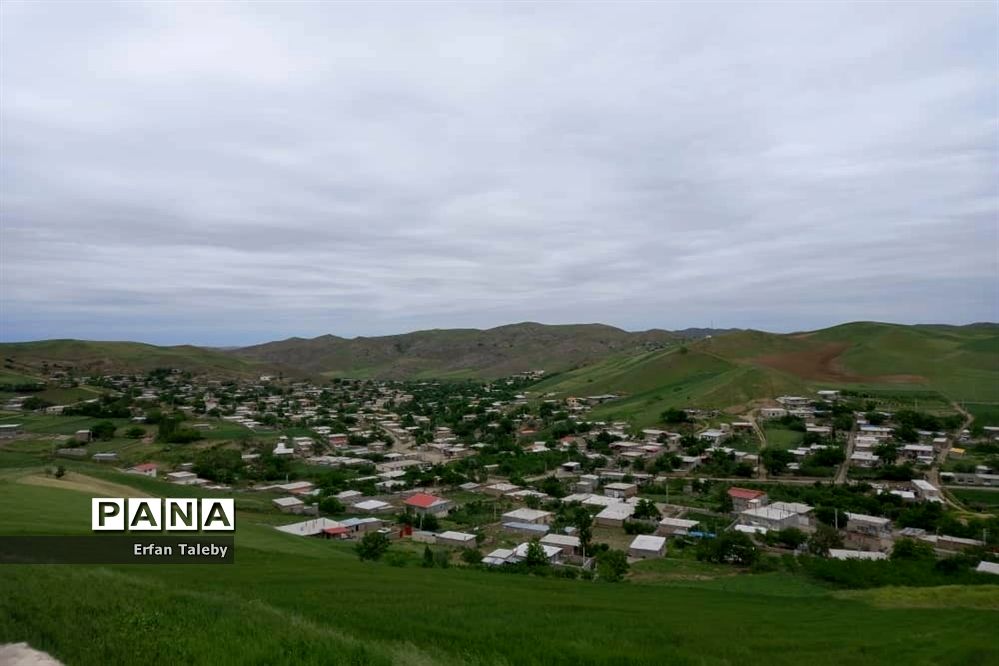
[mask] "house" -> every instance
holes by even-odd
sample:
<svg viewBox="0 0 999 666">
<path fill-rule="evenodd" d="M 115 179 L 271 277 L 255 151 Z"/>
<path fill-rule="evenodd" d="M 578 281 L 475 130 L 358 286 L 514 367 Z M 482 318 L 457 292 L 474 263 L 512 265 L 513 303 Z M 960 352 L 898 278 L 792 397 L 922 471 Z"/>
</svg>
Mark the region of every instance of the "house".
<svg viewBox="0 0 999 666">
<path fill-rule="evenodd" d="M 501 566 L 513 561 L 514 554 L 514 550 L 501 548 L 502 549 L 497 549 L 484 556 L 481 563 L 488 566 Z"/>
<path fill-rule="evenodd" d="M 75 432 L 74 437 L 75 441 L 85 443 L 92 441 L 92 435 L 90 430 L 86 429 L 82 429 Z"/>
<path fill-rule="evenodd" d="M 854 467 L 867 468 L 875 467 L 879 461 L 879 457 L 875 454 L 869 451 L 855 451 L 850 457 L 850 465 Z"/>
<path fill-rule="evenodd" d="M 446 516 L 453 507 L 453 502 L 444 498 L 439 497 L 425 493 L 416 493 L 405 500 L 404 504 L 407 508 L 412 510 L 419 515 L 423 515 L 428 514 L 436 516 Z"/>
<path fill-rule="evenodd" d="M 927 481 L 919 479 L 914 479 L 912 484 L 918 497 L 925 501 L 941 502 L 940 490 L 935 486 Z"/>
<path fill-rule="evenodd" d="M 637 535 L 630 545 L 628 553 L 629 557 L 641 559 L 651 559 L 660 558 L 664 556 L 666 552 L 666 545 L 667 539 L 661 536 L 647 535 Z"/>
<path fill-rule="evenodd" d="M 799 528 L 808 527 L 809 523 L 808 513 L 812 512 L 812 507 L 799 503 L 776 502 L 770 505 L 748 509 L 740 513 L 740 523 L 766 528 L 770 530 L 779 530 L 792 527 Z"/>
<path fill-rule="evenodd" d="M 846 512 L 845 515 L 847 519 L 846 527 L 846 531 L 869 537 L 890 537 L 892 528 L 890 519 L 882 517 L 856 513 Z"/>
<path fill-rule="evenodd" d="M 157 477 L 158 466 L 154 463 L 142 463 L 144 464 L 137 465 L 127 470 L 128 473 L 137 474 L 153 478 Z"/>
<path fill-rule="evenodd" d="M 788 413 L 786 408 L 764 407 L 759 410 L 759 415 L 761 419 L 774 419 L 786 417 Z"/>
<path fill-rule="evenodd" d="M 842 549 L 829 549 L 829 558 L 840 560 L 884 560 L 888 559 L 888 554 L 883 552 L 871 551 L 865 551 Z"/>
<path fill-rule="evenodd" d="M 573 486 L 573 490 L 578 493 L 591 493 L 595 491 L 600 481 L 599 476 L 587 474 L 588 475 L 581 475 L 577 483 Z"/>
<path fill-rule="evenodd" d="M 272 504 L 282 512 L 287 513 L 300 513 L 304 511 L 305 505 L 303 501 L 296 497 L 283 497 L 272 500 Z"/>
<path fill-rule="evenodd" d="M 560 534 L 548 534 L 540 539 L 540 544 L 556 547 L 560 549 L 564 556 L 580 555 L 581 547 L 581 542 L 579 537 L 570 535 Z"/>
<path fill-rule="evenodd" d="M 196 485 L 199 480 L 195 473 L 186 471 L 179 471 L 175 472 L 166 473 L 166 479 L 171 482 L 180 485 Z"/>
<path fill-rule="evenodd" d="M 635 504 L 618 503 L 606 507 L 595 515 L 594 521 L 596 525 L 618 527 L 623 526 L 625 520 L 631 517 L 635 509 Z"/>
<path fill-rule="evenodd" d="M 561 561 L 563 552 L 561 548 L 549 545 L 540 544 L 546 559 L 550 563 L 556 563 Z M 526 559 L 530 543 L 526 542 L 520 544 L 514 549 L 511 561 L 515 562 L 519 562 Z"/>
<path fill-rule="evenodd" d="M 369 532 L 377 531 L 383 528 L 385 524 L 382 520 L 372 517 L 365 517 L 363 518 L 351 518 L 341 521 L 341 525 L 346 530 L 348 535 L 363 534 Z"/>
<path fill-rule="evenodd" d="M 975 570 L 976 572 L 981 573 L 987 573 L 995 575 L 999 575 L 999 563 L 990 562 L 986 561 L 980 561 Z"/>
<path fill-rule="evenodd" d="M 112 462 L 118 460 L 118 454 L 114 452 L 100 452 L 102 453 L 97 453 L 92 456 L 92 459 L 97 462 Z"/>
<path fill-rule="evenodd" d="M 604 495 L 611 498 L 624 499 L 637 495 L 638 487 L 635 483 L 627 483 L 619 482 L 617 483 L 609 483 L 604 486 Z"/>
<path fill-rule="evenodd" d="M 501 496 L 511 492 L 517 491 L 521 488 L 513 484 L 502 482 L 486 486 L 481 490 L 486 494 L 493 496 Z"/>
<path fill-rule="evenodd" d="M 504 531 L 536 537 L 544 537 L 550 530 L 549 525 L 521 522 L 502 522 L 502 528 Z"/>
<path fill-rule="evenodd" d="M 339 528 L 344 529 L 341 523 L 327 518 L 314 518 L 312 519 L 287 525 L 275 526 L 278 531 L 299 536 L 328 536 L 325 530 L 335 529 Z"/>
<path fill-rule="evenodd" d="M 503 522 L 516 522 L 534 524 L 549 524 L 554 516 L 551 512 L 526 508 L 521 508 L 502 514 Z"/>
<path fill-rule="evenodd" d="M 16 436 L 22 432 L 22 424 L 0 424 L 0 439 L 9 439 Z"/>
<path fill-rule="evenodd" d="M 764 505 L 768 502 L 768 496 L 764 491 L 748 489 L 739 487 L 730 487 L 727 492 L 733 503 L 733 511 L 738 514 L 748 509 L 758 507 Z"/>
<path fill-rule="evenodd" d="M 443 545 L 462 548 L 474 548 L 476 545 L 476 535 L 454 531 L 446 531 L 437 535 L 436 542 L 439 545 Z"/>
<path fill-rule="evenodd" d="M 365 513 L 381 513 L 393 510 L 393 505 L 386 502 L 372 499 L 360 502 L 354 503 L 354 510 Z"/>
<path fill-rule="evenodd" d="M 728 436 L 728 432 L 717 429 L 708 429 L 698 434 L 698 439 L 710 441 L 712 445 L 718 445 Z"/>
<path fill-rule="evenodd" d="M 656 533 L 661 536 L 685 536 L 700 524 L 699 521 L 668 517 L 660 520 Z"/>
<path fill-rule="evenodd" d="M 338 500 L 345 504 L 349 505 L 359 501 L 363 501 L 363 493 L 355 490 L 347 490 L 339 493 L 335 496 Z"/>
</svg>

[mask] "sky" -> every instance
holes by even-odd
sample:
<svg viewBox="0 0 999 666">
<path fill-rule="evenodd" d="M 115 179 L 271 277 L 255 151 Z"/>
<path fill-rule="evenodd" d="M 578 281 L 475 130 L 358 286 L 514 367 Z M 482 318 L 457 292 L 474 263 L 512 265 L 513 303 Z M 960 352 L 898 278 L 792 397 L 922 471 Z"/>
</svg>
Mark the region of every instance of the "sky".
<svg viewBox="0 0 999 666">
<path fill-rule="evenodd" d="M 6 2 L 0 3 L 0 341 L 78 338 L 233 346 L 289 337 L 383 335 L 430 328 L 487 327 L 523 321 L 612 324 L 624 328 L 749 327 L 773 331 L 809 330 L 853 320 L 953 323 L 999 320 L 999 3 L 785 3 L 168 3 Z"/>
</svg>

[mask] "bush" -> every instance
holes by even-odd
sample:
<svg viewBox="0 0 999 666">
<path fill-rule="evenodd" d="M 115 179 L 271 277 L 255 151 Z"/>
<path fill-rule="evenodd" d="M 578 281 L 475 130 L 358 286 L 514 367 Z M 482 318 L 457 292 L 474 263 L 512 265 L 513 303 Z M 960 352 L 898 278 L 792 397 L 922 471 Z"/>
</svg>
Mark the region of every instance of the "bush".
<svg viewBox="0 0 999 666">
<path fill-rule="evenodd" d="M 712 539 L 703 539 L 698 546 L 696 556 L 698 560 L 719 563 L 724 563 L 740 565 L 753 565 L 758 558 L 759 552 L 754 542 L 744 533 L 731 531 L 727 531 Z"/>
<path fill-rule="evenodd" d="M 91 434 L 95 439 L 108 440 L 112 439 L 114 436 L 116 428 L 114 424 L 110 421 L 101 421 L 91 427 Z"/>
<path fill-rule="evenodd" d="M 379 532 L 369 532 L 354 546 L 360 560 L 364 561 L 368 560 L 375 561 L 379 560 L 386 552 L 389 548 L 390 542 L 387 536 Z"/>
<path fill-rule="evenodd" d="M 131 439 L 139 439 L 145 436 L 146 432 L 144 428 L 138 427 L 130 427 L 125 431 L 124 435 Z"/>
<path fill-rule="evenodd" d="M 656 530 L 656 526 L 648 523 L 639 521 L 625 520 L 623 524 L 624 533 L 631 535 L 638 534 L 651 534 Z"/>
<path fill-rule="evenodd" d="M 477 549 L 464 549 L 461 555 L 462 561 L 470 565 L 475 565 L 481 563 L 483 556 L 482 552 Z"/>
<path fill-rule="evenodd" d="M 597 572 L 600 578 L 609 582 L 617 582 L 623 580 L 629 569 L 629 565 L 627 561 L 627 555 L 623 551 L 607 549 L 601 552 L 597 555 Z"/>
</svg>

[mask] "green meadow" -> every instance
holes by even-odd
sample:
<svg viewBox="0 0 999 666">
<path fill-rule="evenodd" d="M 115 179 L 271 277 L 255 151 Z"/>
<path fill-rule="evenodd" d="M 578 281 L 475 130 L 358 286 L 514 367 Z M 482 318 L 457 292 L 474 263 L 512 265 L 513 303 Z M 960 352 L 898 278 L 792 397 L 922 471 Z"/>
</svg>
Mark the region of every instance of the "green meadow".
<svg viewBox="0 0 999 666">
<path fill-rule="evenodd" d="M 686 554 L 634 565 L 629 581 L 615 584 L 486 572 L 455 566 L 445 569 L 419 567 L 419 547 L 393 545 L 400 555 L 378 563 L 360 562 L 348 545 L 284 535 L 271 528 L 274 521 L 291 519 L 264 511 L 264 503 L 239 493 L 235 565 L 2 565 L 0 572 L 0 641 L 26 641 L 71 665 L 146 664 L 676 664 L 703 665 L 760 664 L 998 664 L 999 586 L 977 587 L 972 600 L 961 587 L 941 595 L 903 591 L 890 595 L 848 594 L 784 573 L 738 574 L 730 567 L 698 562 Z M 88 533 L 89 497 L 117 490 L 159 495 L 186 495 L 200 492 L 81 463 L 70 463 L 75 490 L 58 487 L 61 481 L 42 475 L 36 459 L 0 450 L 0 533 Z"/>
</svg>

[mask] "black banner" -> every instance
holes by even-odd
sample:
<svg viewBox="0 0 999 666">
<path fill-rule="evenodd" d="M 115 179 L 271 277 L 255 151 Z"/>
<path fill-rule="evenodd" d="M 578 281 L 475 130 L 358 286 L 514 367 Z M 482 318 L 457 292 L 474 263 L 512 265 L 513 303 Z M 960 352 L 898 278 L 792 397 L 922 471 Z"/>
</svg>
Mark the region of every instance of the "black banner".
<svg viewBox="0 0 999 666">
<path fill-rule="evenodd" d="M 234 562 L 234 536 L 211 537 L 207 536 L 178 537 L 122 535 L 96 535 L 92 536 L 0 536 L 0 564 L 230 564 Z"/>
</svg>

